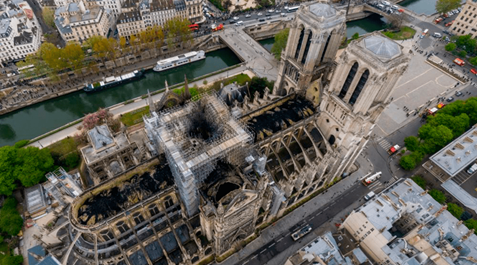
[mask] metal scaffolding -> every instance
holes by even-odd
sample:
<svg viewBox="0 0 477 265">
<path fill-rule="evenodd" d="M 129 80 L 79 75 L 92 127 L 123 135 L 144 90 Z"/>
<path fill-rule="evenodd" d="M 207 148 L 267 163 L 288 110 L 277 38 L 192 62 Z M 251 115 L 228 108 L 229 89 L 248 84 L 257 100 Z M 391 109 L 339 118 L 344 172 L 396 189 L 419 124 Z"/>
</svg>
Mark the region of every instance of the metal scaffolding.
<svg viewBox="0 0 477 265">
<path fill-rule="evenodd" d="M 158 144 L 160 149 L 165 153 L 182 199 L 190 217 L 198 212 L 199 201 L 198 196 L 198 185 L 205 180 L 210 173 L 214 171 L 218 159 L 224 159 L 233 165 L 239 166 L 245 163 L 245 158 L 251 147 L 254 138 L 250 131 L 232 116 L 224 102 L 215 95 L 204 94 L 198 101 L 193 101 L 183 106 L 168 109 L 158 114 L 153 113 L 150 118 L 145 118 L 146 128 L 151 139 Z"/>
</svg>

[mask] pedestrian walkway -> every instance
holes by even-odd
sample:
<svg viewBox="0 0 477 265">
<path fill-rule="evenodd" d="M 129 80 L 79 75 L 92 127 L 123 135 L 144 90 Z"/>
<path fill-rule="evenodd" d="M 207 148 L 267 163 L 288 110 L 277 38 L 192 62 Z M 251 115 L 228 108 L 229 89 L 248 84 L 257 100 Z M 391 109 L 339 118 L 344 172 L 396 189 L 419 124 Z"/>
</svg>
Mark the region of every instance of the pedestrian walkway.
<svg viewBox="0 0 477 265">
<path fill-rule="evenodd" d="M 272 241 L 280 235 L 290 233 L 290 229 L 300 223 L 317 209 L 319 209 L 350 188 L 355 185 L 359 185 L 359 178 L 373 171 L 373 165 L 363 157 L 359 156 L 356 161 L 360 166 L 360 168 L 348 177 L 335 184 L 326 191 L 318 195 L 303 205 L 294 210 L 292 213 L 287 215 L 279 220 L 273 225 L 268 227 L 261 232 L 259 237 L 246 246 L 246 247 L 233 255 L 220 264 L 242 264 L 241 260 L 246 258 L 251 255 L 259 249 Z M 275 259 L 275 258 L 265 263 L 271 265 L 276 265 L 279 258 Z"/>
<path fill-rule="evenodd" d="M 377 193 L 383 189 L 384 189 L 384 185 L 379 181 L 377 181 L 368 186 L 369 189 L 374 192 Z"/>
<path fill-rule="evenodd" d="M 387 151 L 388 150 L 389 150 L 392 145 L 385 139 L 383 138 L 379 143 L 379 144 L 383 149 Z"/>
</svg>

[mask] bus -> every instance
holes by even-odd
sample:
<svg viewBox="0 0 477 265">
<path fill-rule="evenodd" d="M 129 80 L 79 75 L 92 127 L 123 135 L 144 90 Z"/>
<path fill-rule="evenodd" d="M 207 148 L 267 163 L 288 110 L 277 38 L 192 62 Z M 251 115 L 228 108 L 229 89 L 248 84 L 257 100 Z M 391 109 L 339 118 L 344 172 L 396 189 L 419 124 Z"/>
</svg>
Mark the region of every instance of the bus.
<svg viewBox="0 0 477 265">
<path fill-rule="evenodd" d="M 28 65 L 21 67 L 18 68 L 18 71 L 21 72 L 24 70 L 26 70 L 34 68 L 34 65 L 32 64 L 30 65 Z"/>
<path fill-rule="evenodd" d="M 362 184 L 363 182 L 364 186 L 367 186 L 373 183 L 381 177 L 382 172 L 377 172 L 377 173 L 363 179 L 362 180 Z"/>
<path fill-rule="evenodd" d="M 294 232 L 291 236 L 294 241 L 296 241 L 303 237 L 305 235 L 311 232 L 312 229 L 310 225 L 306 225 L 298 230 L 299 231 Z"/>
<path fill-rule="evenodd" d="M 197 24 L 193 24 L 189 25 L 190 30 L 193 31 L 198 31 L 199 29 L 199 25 Z"/>
<path fill-rule="evenodd" d="M 296 12 L 299 8 L 299 6 L 294 6 L 296 7 L 292 7 L 288 8 L 288 12 Z"/>
</svg>

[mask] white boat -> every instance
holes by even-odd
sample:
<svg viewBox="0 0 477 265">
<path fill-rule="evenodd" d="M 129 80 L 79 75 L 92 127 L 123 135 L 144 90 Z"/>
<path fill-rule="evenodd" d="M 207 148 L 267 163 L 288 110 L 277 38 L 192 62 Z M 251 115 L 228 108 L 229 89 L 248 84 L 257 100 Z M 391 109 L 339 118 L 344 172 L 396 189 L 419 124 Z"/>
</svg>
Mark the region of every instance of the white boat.
<svg viewBox="0 0 477 265">
<path fill-rule="evenodd" d="M 158 72 L 162 71 L 183 65 L 207 58 L 206 57 L 204 51 L 200 50 L 201 51 L 196 51 L 190 52 L 177 56 L 162 60 L 158 61 L 156 65 L 153 69 L 154 71 Z"/>
</svg>

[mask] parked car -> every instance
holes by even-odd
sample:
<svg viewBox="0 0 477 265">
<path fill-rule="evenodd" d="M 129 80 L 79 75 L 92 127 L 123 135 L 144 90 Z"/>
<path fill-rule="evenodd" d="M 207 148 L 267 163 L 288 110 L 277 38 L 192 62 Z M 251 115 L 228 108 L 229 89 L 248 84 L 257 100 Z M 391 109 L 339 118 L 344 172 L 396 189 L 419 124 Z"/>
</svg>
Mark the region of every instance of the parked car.
<svg viewBox="0 0 477 265">
<path fill-rule="evenodd" d="M 451 102 L 455 99 L 452 97 L 450 97 L 446 99 L 447 102 Z"/>
<path fill-rule="evenodd" d="M 262 16 L 264 14 L 260 12 L 256 15 L 258 16 Z"/>
<path fill-rule="evenodd" d="M 246 18 L 250 18 L 252 16 L 250 14 L 246 14 L 245 16 Z"/>
<path fill-rule="evenodd" d="M 433 37 L 440 38 L 443 36 L 439 33 L 435 32 L 433 35 Z"/>
<path fill-rule="evenodd" d="M 472 72 L 470 73 L 477 74 L 477 70 L 473 68 L 470 70 Z"/>
<path fill-rule="evenodd" d="M 459 97 L 463 95 L 464 94 L 460 91 L 456 91 L 455 94 L 455 96 Z"/>
</svg>

